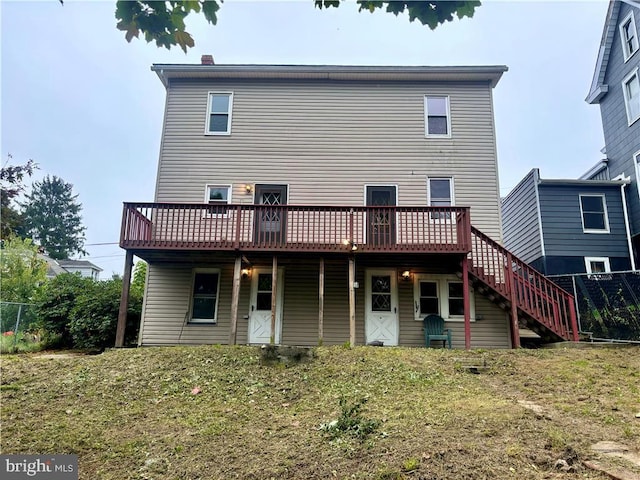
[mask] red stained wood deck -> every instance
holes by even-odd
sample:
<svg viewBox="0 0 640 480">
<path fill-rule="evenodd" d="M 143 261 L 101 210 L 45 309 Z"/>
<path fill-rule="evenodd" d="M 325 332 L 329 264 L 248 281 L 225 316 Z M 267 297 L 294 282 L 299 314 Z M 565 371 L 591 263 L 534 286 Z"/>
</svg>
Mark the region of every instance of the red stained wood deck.
<svg viewBox="0 0 640 480">
<path fill-rule="evenodd" d="M 347 252 L 352 251 L 376 253 L 440 253 L 465 254 L 471 251 L 471 229 L 469 207 L 386 206 L 382 207 L 352 206 L 250 205 L 219 205 L 172 203 L 124 203 L 120 246 L 126 249 L 173 250 L 225 250 L 299 252 Z"/>
</svg>

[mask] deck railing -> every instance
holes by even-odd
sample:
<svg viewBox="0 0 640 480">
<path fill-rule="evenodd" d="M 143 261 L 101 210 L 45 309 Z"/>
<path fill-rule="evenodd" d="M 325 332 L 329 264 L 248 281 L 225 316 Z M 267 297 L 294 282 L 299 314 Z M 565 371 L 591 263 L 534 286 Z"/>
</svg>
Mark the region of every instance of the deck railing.
<svg viewBox="0 0 640 480">
<path fill-rule="evenodd" d="M 578 329 L 573 296 L 548 279 L 493 240 L 472 226 L 471 273 L 502 295 L 506 299 L 515 303 L 517 309 L 535 319 L 558 336 L 566 340 L 578 341 Z"/>
<path fill-rule="evenodd" d="M 367 252 L 465 253 L 471 250 L 471 227 L 468 207 L 330 206 L 270 205 L 217 205 L 161 203 L 124 203 L 120 244 L 123 248 L 144 249 L 241 250 L 344 252 L 352 251 Z"/>
</svg>

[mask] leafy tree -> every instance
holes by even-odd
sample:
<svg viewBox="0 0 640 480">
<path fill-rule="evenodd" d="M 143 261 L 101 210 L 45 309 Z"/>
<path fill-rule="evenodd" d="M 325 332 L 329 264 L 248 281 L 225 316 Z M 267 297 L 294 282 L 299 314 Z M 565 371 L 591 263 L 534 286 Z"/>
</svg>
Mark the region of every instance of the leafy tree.
<svg viewBox="0 0 640 480">
<path fill-rule="evenodd" d="M 223 0 L 160 1 L 146 0 L 118 0 L 116 6 L 117 28 L 125 32 L 125 39 L 129 42 L 143 33 L 147 42 L 155 41 L 157 46 L 168 48 L 177 45 L 185 52 L 195 44 L 194 39 L 185 29 L 185 19 L 191 12 L 202 13 L 207 21 L 213 25 L 217 24 L 217 13 Z M 427 0 L 381 1 L 372 1 L 362 0 L 358 2 L 359 10 L 373 12 L 381 8 L 396 15 L 407 11 L 410 21 L 417 20 L 433 29 L 439 25 L 453 20 L 455 15 L 459 18 L 472 17 L 476 7 L 480 6 L 480 1 L 442 0 L 431 1 Z M 316 8 L 340 7 L 341 0 L 314 0 Z"/>
<path fill-rule="evenodd" d="M 38 257 L 38 247 L 29 239 L 22 239 L 15 236 L 11 236 L 3 241 L 3 247 L 0 251 L 0 289 L 2 301 L 7 302 L 28 303 L 32 302 L 39 289 L 46 279 L 47 265 L 46 261 Z"/>
<path fill-rule="evenodd" d="M 0 182 L 1 186 L 0 197 L 0 231 L 2 238 L 7 238 L 12 234 L 16 234 L 22 227 L 24 222 L 21 214 L 12 206 L 12 202 L 24 189 L 23 181 L 25 176 L 31 176 L 34 170 L 38 168 L 36 163 L 31 159 L 26 163 L 22 165 L 8 165 L 12 159 L 12 155 L 8 154 L 6 164 L 0 169 Z"/>
<path fill-rule="evenodd" d="M 72 190 L 73 186 L 56 176 L 51 177 L 47 175 L 41 182 L 34 182 L 31 195 L 26 195 L 26 202 L 22 205 L 27 233 L 43 247 L 49 256 L 55 259 L 67 259 L 71 254 L 76 253 L 87 254 L 83 248 L 85 227 L 81 224 L 81 204 L 77 202 L 78 195 L 73 195 Z"/>
<path fill-rule="evenodd" d="M 134 268 L 133 279 L 131 285 L 131 295 L 136 295 L 142 298 L 144 294 L 144 290 L 145 286 L 147 270 L 147 263 L 141 260 L 136 263 Z"/>
</svg>

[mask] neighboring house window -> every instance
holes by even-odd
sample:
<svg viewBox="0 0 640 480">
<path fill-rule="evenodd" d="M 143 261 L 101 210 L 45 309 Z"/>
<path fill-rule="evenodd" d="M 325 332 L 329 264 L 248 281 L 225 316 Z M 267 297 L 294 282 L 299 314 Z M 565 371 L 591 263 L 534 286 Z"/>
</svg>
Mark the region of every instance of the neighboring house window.
<svg viewBox="0 0 640 480">
<path fill-rule="evenodd" d="M 629 126 L 640 118 L 640 80 L 638 72 L 638 67 L 634 71 L 623 80 L 622 84 L 626 110 Z"/>
<path fill-rule="evenodd" d="M 426 136 L 431 136 L 450 137 L 451 133 L 449 100 L 449 96 L 425 96 L 425 132 Z"/>
<path fill-rule="evenodd" d="M 442 316 L 445 320 L 452 321 L 460 321 L 464 319 L 463 283 L 454 278 L 446 276 L 438 276 L 423 274 L 418 274 L 414 276 L 414 304 L 415 320 L 422 321 L 428 314 L 436 314 Z M 475 310 L 473 290 L 470 290 L 470 312 L 471 320 L 475 322 Z"/>
<path fill-rule="evenodd" d="M 231 121 L 232 113 L 233 93 L 228 93 L 209 92 L 208 101 L 208 108 L 205 134 L 216 135 L 229 135 L 231 131 Z"/>
<path fill-rule="evenodd" d="M 191 306 L 191 317 L 190 322 L 199 323 L 217 323 L 217 310 L 219 290 L 219 278 L 220 274 L 219 270 L 205 269 L 207 270 L 194 270 L 192 299 Z"/>
<path fill-rule="evenodd" d="M 609 229 L 608 218 L 606 208 L 606 204 L 604 195 L 580 195 L 580 204 L 583 228 L 584 233 L 609 233 Z"/>
<path fill-rule="evenodd" d="M 639 48 L 638 37 L 635 22 L 634 14 L 632 10 L 621 23 L 619 28 L 625 63 Z"/>
<path fill-rule="evenodd" d="M 636 171 L 636 184 L 638 192 L 639 197 L 640 199 L 640 151 L 639 151 L 634 154 L 634 163 Z"/>
<path fill-rule="evenodd" d="M 586 272 L 589 274 L 610 273 L 611 271 L 609 257 L 585 257 Z"/>
<path fill-rule="evenodd" d="M 429 206 L 442 207 L 450 206 L 454 205 L 453 179 L 449 177 L 437 178 L 427 178 L 427 202 Z M 445 212 L 433 212 L 430 218 L 435 219 L 450 218 L 450 214 Z"/>
</svg>

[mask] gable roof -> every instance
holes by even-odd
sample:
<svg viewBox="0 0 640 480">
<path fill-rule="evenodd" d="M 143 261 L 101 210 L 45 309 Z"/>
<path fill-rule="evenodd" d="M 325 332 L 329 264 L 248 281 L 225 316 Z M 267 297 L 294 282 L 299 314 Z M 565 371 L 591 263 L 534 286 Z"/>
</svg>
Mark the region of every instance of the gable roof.
<svg viewBox="0 0 640 480">
<path fill-rule="evenodd" d="M 600 103 L 598 102 L 608 91 L 608 86 L 604 82 L 607 67 L 616 27 L 620 8 L 620 0 L 610 0 L 602 35 L 595 69 L 589 93 L 585 101 L 590 104 Z"/>
<path fill-rule="evenodd" d="M 155 72 L 166 88 L 170 79 L 183 78 L 234 78 L 283 79 L 343 80 L 380 81 L 388 80 L 400 81 L 488 81 L 492 87 L 496 85 L 504 72 L 509 71 L 505 65 L 481 66 L 358 66 L 336 65 L 266 65 L 244 64 L 153 64 L 151 70 Z"/>
<path fill-rule="evenodd" d="M 89 268 L 99 272 L 103 270 L 94 264 L 88 261 L 84 260 L 70 260 L 57 260 L 58 264 L 65 269 L 70 267 L 73 268 Z"/>
<path fill-rule="evenodd" d="M 594 73 L 589 93 L 585 100 L 587 103 L 594 104 L 599 103 L 600 99 L 608 92 L 608 86 L 605 82 L 605 77 L 613 41 L 618 24 L 621 3 L 623 2 L 635 8 L 640 8 L 640 0 L 610 0 L 605 22 L 604 26 Z"/>
</svg>

